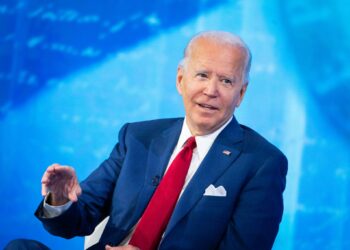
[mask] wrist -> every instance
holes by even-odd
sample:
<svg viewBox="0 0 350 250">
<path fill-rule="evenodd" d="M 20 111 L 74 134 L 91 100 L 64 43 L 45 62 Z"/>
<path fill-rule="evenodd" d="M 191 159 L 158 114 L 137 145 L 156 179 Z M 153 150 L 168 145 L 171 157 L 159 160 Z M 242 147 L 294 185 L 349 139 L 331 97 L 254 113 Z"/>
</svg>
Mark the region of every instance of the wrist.
<svg viewBox="0 0 350 250">
<path fill-rule="evenodd" d="M 59 196 L 56 195 L 50 192 L 48 195 L 47 200 L 46 198 L 46 203 L 52 206 L 60 206 L 65 204 L 70 201 L 69 200 L 69 199 L 65 197 Z"/>
</svg>

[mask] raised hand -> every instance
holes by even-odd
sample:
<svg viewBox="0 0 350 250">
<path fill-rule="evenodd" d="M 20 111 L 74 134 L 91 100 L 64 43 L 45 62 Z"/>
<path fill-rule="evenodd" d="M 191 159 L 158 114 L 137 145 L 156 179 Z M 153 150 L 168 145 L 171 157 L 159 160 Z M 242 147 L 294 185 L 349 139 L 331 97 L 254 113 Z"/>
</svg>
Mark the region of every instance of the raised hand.
<svg viewBox="0 0 350 250">
<path fill-rule="evenodd" d="M 81 188 L 78 181 L 75 171 L 72 167 L 66 166 L 62 166 L 58 164 L 54 164 L 49 166 L 45 172 L 43 176 L 41 181 L 42 185 L 42 195 L 45 196 L 50 192 L 50 196 L 47 202 L 51 205 L 57 206 L 62 205 L 68 202 L 69 200 L 75 202 L 78 200 L 78 197 L 81 193 Z"/>
</svg>

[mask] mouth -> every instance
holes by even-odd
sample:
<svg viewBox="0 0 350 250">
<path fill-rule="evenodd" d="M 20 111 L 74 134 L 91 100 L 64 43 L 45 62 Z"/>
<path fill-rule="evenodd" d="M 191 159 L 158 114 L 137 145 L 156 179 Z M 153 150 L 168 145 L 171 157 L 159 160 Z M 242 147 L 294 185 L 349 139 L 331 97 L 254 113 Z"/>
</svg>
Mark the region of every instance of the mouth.
<svg viewBox="0 0 350 250">
<path fill-rule="evenodd" d="M 218 108 L 212 105 L 207 104 L 203 103 L 197 103 L 198 106 L 206 110 L 211 110 L 209 111 L 218 110 Z"/>
</svg>

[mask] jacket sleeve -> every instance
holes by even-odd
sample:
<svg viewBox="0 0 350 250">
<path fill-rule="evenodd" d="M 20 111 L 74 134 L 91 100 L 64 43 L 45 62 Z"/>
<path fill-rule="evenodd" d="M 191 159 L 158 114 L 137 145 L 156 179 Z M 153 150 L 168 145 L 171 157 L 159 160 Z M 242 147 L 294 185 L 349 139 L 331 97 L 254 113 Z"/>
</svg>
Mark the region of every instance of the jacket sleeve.
<svg viewBox="0 0 350 250">
<path fill-rule="evenodd" d="M 104 219 L 110 212 L 111 199 L 126 153 L 125 137 L 126 139 L 127 124 L 121 128 L 119 135 L 119 141 L 113 149 L 108 159 L 107 159 L 94 171 L 90 174 L 88 178 L 81 183 L 82 193 L 77 202 L 73 203 L 69 209 L 57 217 L 51 218 L 43 218 L 43 203 L 41 202 L 35 213 L 35 215 L 43 224 L 46 230 L 52 234 L 66 238 L 71 238 L 75 236 L 82 236 L 91 234 L 98 223 Z"/>
<path fill-rule="evenodd" d="M 288 163 L 286 157 L 281 153 L 277 155 L 271 156 L 265 160 L 263 164 L 250 179 L 244 187 L 239 198 L 238 203 L 229 223 L 223 238 L 218 249 L 225 250 L 245 249 L 260 250 L 271 249 L 277 234 L 283 213 L 283 192 L 285 188 L 286 181 L 287 167 Z"/>
</svg>

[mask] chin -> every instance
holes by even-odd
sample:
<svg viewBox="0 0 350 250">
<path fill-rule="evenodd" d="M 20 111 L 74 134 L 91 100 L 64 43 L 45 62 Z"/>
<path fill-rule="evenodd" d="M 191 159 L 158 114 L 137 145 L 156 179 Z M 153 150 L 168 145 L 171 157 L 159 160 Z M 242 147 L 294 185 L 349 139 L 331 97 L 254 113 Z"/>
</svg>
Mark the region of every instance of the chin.
<svg viewBox="0 0 350 250">
<path fill-rule="evenodd" d="M 198 131 L 199 135 L 205 135 L 210 133 L 214 131 L 212 130 L 215 130 L 215 126 L 211 123 L 197 123 L 196 127 L 197 129 L 197 133 Z"/>
<path fill-rule="evenodd" d="M 220 119 L 213 119 L 213 116 L 205 116 L 198 114 L 196 114 L 190 118 L 193 118 L 189 120 L 193 121 L 191 123 L 194 130 L 193 132 L 199 133 L 197 134 L 199 135 L 203 135 L 208 134 L 212 132 L 216 129 L 220 127 L 223 123 L 218 120 Z"/>
</svg>

